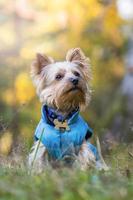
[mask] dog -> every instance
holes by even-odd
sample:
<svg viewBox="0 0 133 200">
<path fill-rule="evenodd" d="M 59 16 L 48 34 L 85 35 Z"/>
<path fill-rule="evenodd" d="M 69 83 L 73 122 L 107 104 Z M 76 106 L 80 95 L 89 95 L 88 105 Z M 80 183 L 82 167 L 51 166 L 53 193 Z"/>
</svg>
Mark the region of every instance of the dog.
<svg viewBox="0 0 133 200">
<path fill-rule="evenodd" d="M 32 146 L 31 151 L 29 155 L 28 162 L 29 167 L 34 169 L 35 171 L 40 172 L 50 163 L 54 167 L 62 161 L 66 164 L 70 163 L 70 166 L 75 166 L 75 162 L 82 170 L 87 169 L 91 167 L 95 167 L 98 160 L 99 160 L 98 155 L 97 149 L 88 141 L 91 136 L 93 132 L 90 127 L 79 114 L 80 111 L 84 111 L 89 104 L 91 97 L 91 89 L 90 85 L 91 75 L 91 66 L 89 58 L 88 59 L 80 48 L 73 48 L 68 51 L 66 55 L 66 60 L 59 62 L 55 62 L 53 58 L 37 53 L 36 58 L 33 62 L 31 68 L 31 76 L 41 103 L 42 102 L 41 119 L 36 129 L 34 137 L 35 139 L 34 145 Z"/>
</svg>

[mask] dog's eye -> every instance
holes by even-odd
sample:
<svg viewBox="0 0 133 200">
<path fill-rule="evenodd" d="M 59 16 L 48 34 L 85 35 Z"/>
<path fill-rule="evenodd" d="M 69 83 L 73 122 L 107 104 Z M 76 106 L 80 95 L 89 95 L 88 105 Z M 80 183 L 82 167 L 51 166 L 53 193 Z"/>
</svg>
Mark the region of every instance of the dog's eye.
<svg viewBox="0 0 133 200">
<path fill-rule="evenodd" d="M 76 71 L 73 72 L 75 76 L 80 77 L 80 74 Z"/>
<path fill-rule="evenodd" d="M 60 80 L 64 77 L 63 76 L 62 74 L 57 74 L 55 78 L 57 79 L 55 80 Z"/>
</svg>

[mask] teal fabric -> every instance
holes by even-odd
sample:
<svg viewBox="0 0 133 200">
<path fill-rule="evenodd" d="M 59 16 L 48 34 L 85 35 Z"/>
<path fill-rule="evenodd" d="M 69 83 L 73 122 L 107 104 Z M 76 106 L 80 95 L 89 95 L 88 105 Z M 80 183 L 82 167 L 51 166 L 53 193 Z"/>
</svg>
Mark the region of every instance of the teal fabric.
<svg viewBox="0 0 133 200">
<path fill-rule="evenodd" d="M 78 154 L 80 148 L 83 142 L 88 131 L 92 133 L 92 130 L 79 114 L 78 110 L 68 121 L 68 124 L 70 128 L 70 131 L 66 131 L 66 129 L 63 133 L 61 130 L 54 129 L 56 128 L 48 123 L 45 108 L 45 106 L 43 106 L 42 111 L 42 117 L 36 129 L 35 134 L 35 138 L 36 140 L 41 139 L 41 141 L 47 149 L 49 153 L 50 156 L 55 159 L 62 159 L 64 156 L 69 155 Z M 88 148 L 90 148 L 95 154 L 96 152 L 96 148 L 88 142 Z M 43 129 L 44 129 L 43 135 L 41 136 Z"/>
</svg>

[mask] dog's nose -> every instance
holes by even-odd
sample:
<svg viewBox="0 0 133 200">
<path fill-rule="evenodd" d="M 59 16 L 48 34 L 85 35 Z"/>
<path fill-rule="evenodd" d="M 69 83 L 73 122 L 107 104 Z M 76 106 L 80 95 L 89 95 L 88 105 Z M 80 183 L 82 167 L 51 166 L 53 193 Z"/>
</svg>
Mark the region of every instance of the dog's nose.
<svg viewBox="0 0 133 200">
<path fill-rule="evenodd" d="M 69 78 L 70 82 L 74 83 L 73 84 L 73 85 L 77 85 L 79 81 L 78 78 L 70 78 L 70 80 Z"/>
</svg>

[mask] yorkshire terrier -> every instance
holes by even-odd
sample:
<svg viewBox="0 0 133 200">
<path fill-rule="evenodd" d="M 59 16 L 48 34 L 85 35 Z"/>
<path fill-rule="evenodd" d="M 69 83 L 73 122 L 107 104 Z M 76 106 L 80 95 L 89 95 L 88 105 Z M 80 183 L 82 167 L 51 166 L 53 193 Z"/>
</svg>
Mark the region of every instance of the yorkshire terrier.
<svg viewBox="0 0 133 200">
<path fill-rule="evenodd" d="M 34 137 L 35 141 L 33 146 L 29 155 L 28 162 L 30 167 L 32 167 L 38 171 L 42 171 L 48 163 L 52 163 L 52 166 L 55 166 L 62 161 L 66 164 L 70 163 L 70 166 L 75 166 L 75 162 L 82 169 L 86 169 L 89 167 L 96 167 L 99 160 L 99 155 L 96 148 L 88 140 L 92 135 L 93 131 L 80 115 L 79 112 L 84 110 L 88 105 L 90 101 L 91 93 L 90 85 L 91 75 L 91 67 L 89 59 L 85 55 L 80 48 L 73 48 L 68 51 L 66 55 L 66 61 L 56 62 L 52 58 L 42 54 L 38 53 L 35 60 L 32 64 L 31 71 L 31 75 L 34 83 L 36 87 L 37 94 L 42 104 L 41 119 L 36 129 Z"/>
</svg>

